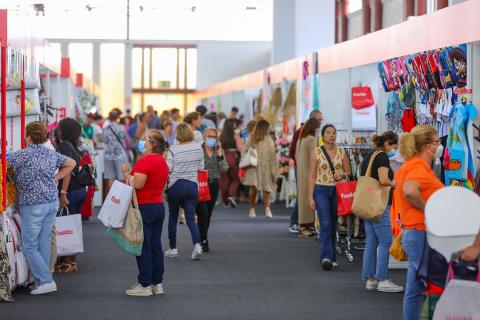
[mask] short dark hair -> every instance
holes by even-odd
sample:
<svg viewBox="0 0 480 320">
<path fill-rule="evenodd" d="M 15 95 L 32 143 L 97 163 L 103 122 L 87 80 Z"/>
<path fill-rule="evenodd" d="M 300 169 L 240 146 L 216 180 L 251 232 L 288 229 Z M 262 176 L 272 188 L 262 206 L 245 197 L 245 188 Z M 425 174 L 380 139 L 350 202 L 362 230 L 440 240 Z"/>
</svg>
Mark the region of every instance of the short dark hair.
<svg viewBox="0 0 480 320">
<path fill-rule="evenodd" d="M 202 117 L 206 114 L 208 110 L 207 109 L 204 105 L 200 105 L 196 107 L 196 112 L 198 112 Z"/>
<path fill-rule="evenodd" d="M 184 122 L 188 124 L 192 124 L 194 120 L 197 120 L 200 116 L 201 115 L 197 112 L 191 112 L 184 118 Z"/>
<path fill-rule="evenodd" d="M 309 118 L 312 118 L 316 115 L 314 114 L 318 114 L 320 113 L 321 115 L 321 111 L 320 111 L 316 109 L 314 110 L 312 110 L 309 115 Z"/>
<path fill-rule="evenodd" d="M 180 110 L 178 108 L 175 108 L 171 109 L 170 113 L 172 114 L 175 113 L 180 113 Z"/>
<path fill-rule="evenodd" d="M 239 111 L 238 107 L 234 106 L 231 108 L 231 112 L 233 112 L 238 113 Z"/>
<path fill-rule="evenodd" d="M 70 118 L 65 118 L 60 121 L 58 126 L 60 131 L 60 137 L 62 141 L 64 140 L 69 141 L 72 145 L 77 146 L 80 144 L 80 137 L 82 132 L 82 128 L 79 122 L 74 119 Z"/>
</svg>

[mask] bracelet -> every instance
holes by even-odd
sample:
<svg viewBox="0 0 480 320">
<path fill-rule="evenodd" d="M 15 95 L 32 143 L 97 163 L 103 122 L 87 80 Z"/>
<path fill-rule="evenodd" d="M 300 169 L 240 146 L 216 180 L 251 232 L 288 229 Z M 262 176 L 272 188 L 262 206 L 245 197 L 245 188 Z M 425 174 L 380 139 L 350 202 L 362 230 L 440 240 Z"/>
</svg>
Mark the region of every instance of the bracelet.
<svg viewBox="0 0 480 320">
<path fill-rule="evenodd" d="M 60 193 L 62 194 L 66 194 L 64 195 L 68 194 L 68 192 L 63 190 L 62 189 Z"/>
</svg>

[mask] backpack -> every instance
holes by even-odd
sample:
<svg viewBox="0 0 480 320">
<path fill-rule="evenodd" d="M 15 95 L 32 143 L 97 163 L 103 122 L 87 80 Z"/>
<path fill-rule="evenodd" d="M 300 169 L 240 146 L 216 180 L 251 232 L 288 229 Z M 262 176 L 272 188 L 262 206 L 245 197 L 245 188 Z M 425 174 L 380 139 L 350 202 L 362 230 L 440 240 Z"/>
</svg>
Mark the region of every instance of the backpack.
<svg viewBox="0 0 480 320">
<path fill-rule="evenodd" d="M 429 71 L 432 76 L 433 81 L 436 88 L 440 89 L 444 89 L 444 87 L 440 78 L 440 71 L 435 61 L 434 56 L 435 52 L 431 52 L 433 53 L 428 53 L 427 58 L 428 56 L 427 64 Z"/>
</svg>

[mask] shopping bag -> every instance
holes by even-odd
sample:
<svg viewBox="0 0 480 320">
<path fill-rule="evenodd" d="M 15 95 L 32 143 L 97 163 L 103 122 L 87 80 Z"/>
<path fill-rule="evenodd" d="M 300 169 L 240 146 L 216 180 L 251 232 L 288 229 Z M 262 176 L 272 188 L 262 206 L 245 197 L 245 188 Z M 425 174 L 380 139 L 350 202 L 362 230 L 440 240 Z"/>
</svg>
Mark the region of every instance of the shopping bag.
<svg viewBox="0 0 480 320">
<path fill-rule="evenodd" d="M 352 205 L 355 194 L 357 183 L 356 181 L 347 181 L 336 184 L 336 189 L 338 201 L 338 216 L 340 216 L 352 214 Z"/>
<path fill-rule="evenodd" d="M 5 213 L 1 215 L 3 232 L 6 249 L 8 260 L 8 273 L 7 275 L 9 288 L 12 292 L 17 287 L 16 262 L 16 257 L 18 237 L 18 230 L 16 230 L 15 226 L 8 214 L 9 213 Z"/>
<path fill-rule="evenodd" d="M 460 319 L 480 320 L 480 282 L 475 281 L 459 280 L 453 279 L 455 280 L 450 281 L 441 297 L 440 298 L 436 306 L 433 318 L 435 320 Z"/>
<path fill-rule="evenodd" d="M 379 181 L 371 177 L 371 170 L 373 162 L 379 152 L 374 152 L 371 157 L 367 170 L 366 175 L 359 177 L 352 205 L 352 212 L 361 219 L 368 220 L 376 220 L 381 216 L 382 216 L 388 204 L 390 189 L 390 187 L 382 186 Z"/>
<path fill-rule="evenodd" d="M 119 247 L 128 253 L 135 256 L 140 256 L 142 252 L 143 242 L 144 237 L 143 230 L 143 222 L 139 208 L 135 190 L 133 193 L 133 203 L 130 202 L 126 217 L 124 221 L 124 225 L 120 228 L 108 228 L 106 232 L 114 241 Z"/>
<path fill-rule="evenodd" d="M 257 152 L 255 148 L 249 147 L 246 152 L 242 155 L 239 164 L 239 168 L 241 168 L 256 167 L 258 163 L 258 157 Z"/>
<path fill-rule="evenodd" d="M 402 234 L 401 234 L 396 237 L 395 238 L 389 250 L 390 254 L 398 261 L 407 261 L 407 256 L 403 248 L 401 241 Z"/>
<path fill-rule="evenodd" d="M 103 204 L 98 216 L 98 219 L 107 227 L 119 228 L 122 227 L 132 198 L 133 188 L 126 184 L 119 181 L 115 180 Z"/>
<path fill-rule="evenodd" d="M 17 241 L 16 262 L 16 269 L 17 285 L 22 286 L 26 284 L 28 280 L 29 276 L 29 266 L 26 258 L 23 252 L 23 248 L 21 239 L 22 225 L 21 217 L 18 213 L 14 213 L 12 221 L 13 221 L 18 231 Z"/>
<path fill-rule="evenodd" d="M 85 252 L 84 251 L 83 240 L 82 223 L 80 214 L 69 214 L 68 208 L 61 208 L 55 220 L 55 224 L 57 247 L 57 256 L 70 256 Z M 66 213 L 65 216 L 61 214 Z"/>
<path fill-rule="evenodd" d="M 210 201 L 211 197 L 208 182 L 208 171 L 206 170 L 199 170 L 198 173 L 198 186 L 199 190 L 198 195 L 198 200 L 199 202 L 203 202 Z"/>
</svg>

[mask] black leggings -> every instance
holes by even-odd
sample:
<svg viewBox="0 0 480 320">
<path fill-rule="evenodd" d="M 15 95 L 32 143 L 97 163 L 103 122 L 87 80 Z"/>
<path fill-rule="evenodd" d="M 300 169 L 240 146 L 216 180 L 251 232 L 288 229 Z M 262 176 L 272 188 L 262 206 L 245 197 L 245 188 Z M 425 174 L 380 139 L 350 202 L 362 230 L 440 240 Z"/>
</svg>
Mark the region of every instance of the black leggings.
<svg viewBox="0 0 480 320">
<path fill-rule="evenodd" d="M 196 213 L 197 213 L 198 223 L 201 241 L 208 240 L 208 231 L 210 224 L 211 219 L 213 210 L 215 206 L 219 193 L 219 180 L 215 180 L 209 183 L 209 188 L 211 197 L 211 201 L 201 202 L 198 203 Z"/>
</svg>

